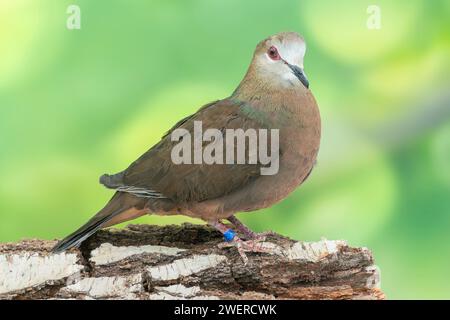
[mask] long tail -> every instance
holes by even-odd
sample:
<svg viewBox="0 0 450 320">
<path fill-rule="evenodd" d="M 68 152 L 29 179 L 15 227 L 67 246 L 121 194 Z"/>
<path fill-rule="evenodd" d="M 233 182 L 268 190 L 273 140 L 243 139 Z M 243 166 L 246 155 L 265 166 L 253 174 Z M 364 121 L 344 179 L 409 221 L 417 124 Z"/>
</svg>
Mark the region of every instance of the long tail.
<svg viewBox="0 0 450 320">
<path fill-rule="evenodd" d="M 102 210 L 101 210 L 85 224 L 77 230 L 60 241 L 55 246 L 52 250 L 53 253 L 58 253 L 74 247 L 78 247 L 81 243 L 92 235 L 101 228 L 110 226 L 118 223 L 136 218 L 146 213 L 144 209 L 145 201 L 141 198 L 136 197 L 127 193 L 117 192 Z"/>
</svg>

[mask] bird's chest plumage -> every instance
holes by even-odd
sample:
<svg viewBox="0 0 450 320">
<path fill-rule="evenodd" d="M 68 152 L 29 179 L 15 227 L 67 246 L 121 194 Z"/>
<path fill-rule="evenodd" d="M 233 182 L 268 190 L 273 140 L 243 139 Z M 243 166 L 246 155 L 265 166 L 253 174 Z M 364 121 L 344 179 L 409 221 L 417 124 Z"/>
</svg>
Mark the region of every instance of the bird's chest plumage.
<svg viewBox="0 0 450 320">
<path fill-rule="evenodd" d="M 222 198 L 218 201 L 206 202 L 202 209 L 211 209 L 212 215 L 224 218 L 236 212 L 245 211 L 252 211 L 270 206 L 284 199 L 302 183 L 309 175 L 316 161 L 320 143 L 321 127 L 319 110 L 313 97 L 310 94 L 294 101 L 290 101 L 290 108 L 286 108 L 286 100 L 278 104 L 280 107 L 273 108 L 265 113 L 269 122 L 267 128 L 279 130 L 279 168 L 276 174 L 261 176 L 243 188 Z M 203 210 L 204 214 L 209 210 Z"/>
<path fill-rule="evenodd" d="M 271 121 L 270 128 L 279 130 L 280 169 L 290 173 L 294 176 L 303 175 L 303 171 L 308 170 L 314 164 L 319 150 L 321 133 L 321 123 L 319 110 L 315 100 L 310 91 L 306 93 L 294 95 L 289 98 L 285 97 L 276 103 L 276 107 L 269 112 Z M 303 177 L 295 177 L 300 180 Z"/>
<path fill-rule="evenodd" d="M 316 105 L 312 104 L 310 110 L 305 110 L 300 116 L 290 121 L 280 128 L 280 163 L 279 172 L 275 175 L 261 181 L 262 185 L 270 183 L 272 192 L 268 192 L 264 195 L 270 203 L 280 201 L 306 180 L 315 164 L 320 144 L 321 129 L 320 116 Z"/>
</svg>

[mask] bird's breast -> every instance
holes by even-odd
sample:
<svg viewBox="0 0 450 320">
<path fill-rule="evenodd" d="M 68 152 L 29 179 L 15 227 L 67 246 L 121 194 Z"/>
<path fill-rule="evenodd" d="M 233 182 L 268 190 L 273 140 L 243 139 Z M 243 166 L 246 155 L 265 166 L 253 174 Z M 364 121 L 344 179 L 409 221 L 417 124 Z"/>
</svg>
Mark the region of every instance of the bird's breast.
<svg viewBox="0 0 450 320">
<path fill-rule="evenodd" d="M 276 119 L 272 123 L 272 129 L 279 129 L 279 169 L 276 174 L 261 176 L 242 190 L 229 196 L 223 211 L 225 215 L 229 212 L 244 211 L 253 211 L 259 209 L 268 207 L 284 199 L 300 185 L 304 182 L 311 172 L 316 162 L 320 144 L 321 130 L 321 124 L 319 111 L 316 103 L 312 95 L 302 97 L 291 103 L 289 108 L 280 104 L 285 112 L 279 112 L 271 119 Z"/>
</svg>

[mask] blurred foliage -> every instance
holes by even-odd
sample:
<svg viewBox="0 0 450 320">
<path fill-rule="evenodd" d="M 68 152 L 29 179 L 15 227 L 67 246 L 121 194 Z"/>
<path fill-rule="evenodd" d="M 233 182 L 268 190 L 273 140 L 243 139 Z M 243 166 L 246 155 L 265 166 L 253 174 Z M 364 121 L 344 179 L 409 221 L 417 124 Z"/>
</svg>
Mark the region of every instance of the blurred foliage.
<svg viewBox="0 0 450 320">
<path fill-rule="evenodd" d="M 55 238 L 64 236 L 86 221 L 113 194 L 96 183 L 98 175 L 120 171 L 157 141 L 178 119 L 195 111 L 204 103 L 229 95 L 244 75 L 257 41 L 275 33 L 290 30 L 304 34 L 308 44 L 305 67 L 321 109 L 323 121 L 323 139 L 317 166 L 310 180 L 286 200 L 269 209 L 241 216 L 253 229 L 260 230 L 271 229 L 297 239 L 316 240 L 322 237 L 347 239 L 352 245 L 371 247 L 382 272 L 382 287 L 390 298 L 450 298 L 450 122 L 449 1 L 402 0 L 396 1 L 376 0 L 382 11 L 382 30 L 367 30 L 367 6 L 374 1 L 348 0 L 293 1 L 229 0 L 162 1 L 0 0 L 0 241 L 13 241 L 27 237 Z M 82 30 L 67 30 L 66 10 L 69 3 L 81 6 Z M 139 223 L 178 223 L 189 219 L 181 217 L 143 217 Z"/>
</svg>

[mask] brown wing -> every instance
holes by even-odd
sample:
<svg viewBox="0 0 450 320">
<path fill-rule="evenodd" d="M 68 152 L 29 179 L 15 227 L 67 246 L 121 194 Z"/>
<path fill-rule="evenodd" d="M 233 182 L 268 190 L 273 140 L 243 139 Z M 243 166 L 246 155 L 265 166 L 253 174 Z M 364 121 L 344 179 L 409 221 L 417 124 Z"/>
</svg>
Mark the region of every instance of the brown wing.
<svg viewBox="0 0 450 320">
<path fill-rule="evenodd" d="M 243 104 L 226 99 L 203 106 L 197 113 L 180 121 L 163 137 L 161 141 L 148 151 L 121 173 L 111 176 L 103 176 L 100 181 L 108 187 L 142 196 L 157 198 L 168 198 L 176 202 L 199 201 L 220 197 L 242 187 L 250 181 L 260 176 L 260 164 L 237 164 L 174 164 L 171 158 L 172 149 L 179 141 L 171 142 L 171 133 L 178 128 L 186 129 L 191 135 L 192 142 L 194 138 L 194 121 L 202 121 L 202 128 L 204 133 L 209 127 L 221 130 L 242 128 L 244 131 L 250 128 L 257 130 L 264 127 L 262 122 L 255 117 L 251 117 L 248 112 L 243 112 Z M 248 140 L 246 144 L 246 156 L 249 153 Z M 226 143 L 224 138 L 224 151 Z"/>
</svg>

